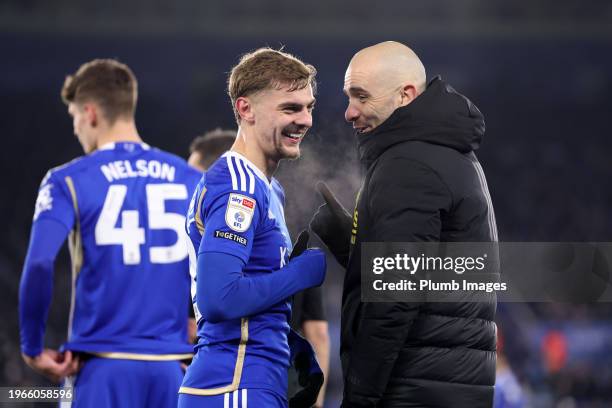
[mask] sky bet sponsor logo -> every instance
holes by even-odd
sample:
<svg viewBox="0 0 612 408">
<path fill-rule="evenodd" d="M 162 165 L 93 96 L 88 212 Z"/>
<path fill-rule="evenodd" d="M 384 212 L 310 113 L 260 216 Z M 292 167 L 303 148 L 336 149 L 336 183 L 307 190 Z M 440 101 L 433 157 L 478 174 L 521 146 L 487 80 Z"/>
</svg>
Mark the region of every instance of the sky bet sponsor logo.
<svg viewBox="0 0 612 408">
<path fill-rule="evenodd" d="M 231 194 L 230 199 L 230 204 L 238 205 L 239 206 L 243 206 L 247 208 L 252 209 L 254 208 L 255 204 L 254 200 L 252 200 L 248 198 L 238 194 Z"/>
<path fill-rule="evenodd" d="M 256 204 L 256 201 L 248 197 L 246 197 L 240 194 L 231 193 L 228 200 L 225 218 L 227 226 L 237 232 L 245 232 L 251 224 Z"/>
<path fill-rule="evenodd" d="M 230 232 L 215 230 L 214 233 L 215 238 L 220 238 L 230 240 L 238 243 L 246 247 L 248 243 L 247 239 L 243 237 Z"/>
</svg>

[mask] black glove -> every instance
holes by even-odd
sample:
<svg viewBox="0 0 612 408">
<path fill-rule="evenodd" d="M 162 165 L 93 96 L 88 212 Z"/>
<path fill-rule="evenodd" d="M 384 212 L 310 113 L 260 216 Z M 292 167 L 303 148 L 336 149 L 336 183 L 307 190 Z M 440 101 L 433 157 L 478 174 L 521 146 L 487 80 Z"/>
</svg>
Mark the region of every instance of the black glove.
<svg viewBox="0 0 612 408">
<path fill-rule="evenodd" d="M 302 230 L 299 234 L 294 245 L 293 244 L 293 249 L 290 255 L 289 260 L 290 260 L 302 254 L 308 248 L 309 234 L 307 230 Z"/>
<path fill-rule="evenodd" d="M 289 330 L 288 341 L 291 353 L 290 360 L 290 365 L 288 375 L 288 396 L 290 408 L 311 408 L 316 402 L 319 392 L 324 381 L 324 376 L 318 364 L 314 350 L 307 340 L 306 340 L 293 330 Z"/>
<path fill-rule="evenodd" d="M 343 267 L 347 267 L 350 248 L 350 243 L 352 223 L 352 218 L 348 211 L 343 207 L 329 188 L 324 182 L 318 182 L 316 186 L 325 201 L 317 210 L 313 216 L 309 225 L 311 230 L 317 234 L 329 249 L 336 259 Z"/>
</svg>

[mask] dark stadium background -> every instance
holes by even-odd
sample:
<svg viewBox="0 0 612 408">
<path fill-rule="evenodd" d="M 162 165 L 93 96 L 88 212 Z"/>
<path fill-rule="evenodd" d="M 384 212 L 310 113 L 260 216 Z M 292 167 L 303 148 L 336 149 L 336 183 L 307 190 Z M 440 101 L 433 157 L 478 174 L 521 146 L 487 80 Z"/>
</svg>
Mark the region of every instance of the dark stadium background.
<svg viewBox="0 0 612 408">
<path fill-rule="evenodd" d="M 293 235 L 304 227 L 320 200 L 313 189 L 316 179 L 328 180 L 350 208 L 360 177 L 352 131 L 342 117 L 347 102 L 341 91 L 346 64 L 357 49 L 391 38 L 412 46 L 422 59 L 430 77 L 439 74 L 478 105 L 486 117 L 487 133 L 478 155 L 484 167 L 496 212 L 501 241 L 612 241 L 612 131 L 612 4 L 605 1 L 541 1 L 519 2 L 477 0 L 418 2 L 396 1 L 381 3 L 359 0 L 347 4 L 336 0 L 318 4 L 242 0 L 215 4 L 193 1 L 82 2 L 78 1 L 5 0 L 0 2 L 0 135 L 1 139 L 0 260 L 0 386 L 49 384 L 22 364 L 19 349 L 17 310 L 18 287 L 38 184 L 47 170 L 82 154 L 72 131 L 71 121 L 58 94 L 65 76 L 85 61 L 98 57 L 115 57 L 131 66 L 139 80 L 140 92 L 137 121 L 141 135 L 148 143 L 186 157 L 191 138 L 214 127 L 234 127 L 233 115 L 225 90 L 226 75 L 240 54 L 264 45 L 284 48 L 317 67 L 319 90 L 313 128 L 303 143 L 303 160 L 283 165 L 278 176 L 287 191 L 287 215 Z M 603 407 L 612 405 L 612 308 L 610 304 L 499 304 L 498 317 L 506 355 L 533 407 Z M 342 388 L 337 350 L 342 272 L 332 263 L 325 286 L 332 343 L 332 371 L 326 406 L 338 407 Z M 55 286 L 46 339 L 49 346 L 59 346 L 65 338 L 70 290 L 68 256 L 64 249 L 56 265 Z"/>
</svg>

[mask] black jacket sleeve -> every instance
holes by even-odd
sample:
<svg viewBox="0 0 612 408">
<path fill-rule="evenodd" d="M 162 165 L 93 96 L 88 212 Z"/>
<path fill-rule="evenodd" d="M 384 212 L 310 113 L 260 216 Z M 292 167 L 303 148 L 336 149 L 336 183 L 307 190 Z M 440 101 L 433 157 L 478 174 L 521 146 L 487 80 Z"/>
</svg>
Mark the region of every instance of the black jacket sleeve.
<svg viewBox="0 0 612 408">
<path fill-rule="evenodd" d="M 449 190 L 436 173 L 429 167 L 419 162 L 402 158 L 394 158 L 378 164 L 368 186 L 368 211 L 371 215 L 368 228 L 369 232 L 363 241 L 368 242 L 407 242 L 440 241 L 441 213 L 450 208 L 452 200 Z M 383 395 L 389 380 L 393 368 L 421 303 L 415 302 L 392 303 L 364 302 L 359 329 L 350 357 L 346 380 L 343 407 L 374 407 Z"/>
</svg>

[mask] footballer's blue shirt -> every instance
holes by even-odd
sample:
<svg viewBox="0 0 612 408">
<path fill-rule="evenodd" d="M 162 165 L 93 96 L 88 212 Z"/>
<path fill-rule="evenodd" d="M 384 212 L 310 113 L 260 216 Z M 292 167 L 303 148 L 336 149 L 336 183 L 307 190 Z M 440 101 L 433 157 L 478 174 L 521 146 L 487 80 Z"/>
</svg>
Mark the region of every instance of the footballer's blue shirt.
<svg viewBox="0 0 612 408">
<path fill-rule="evenodd" d="M 73 266 L 73 288 L 68 340 L 63 349 L 93 353 L 112 358 L 157 359 L 180 359 L 193 350 L 187 341 L 187 316 L 190 279 L 188 269 L 187 237 L 184 233 L 185 212 L 201 174 L 188 166 L 184 160 L 143 143 L 121 142 L 108 144 L 96 151 L 48 172 L 41 185 L 35 211 L 32 237 L 20 289 L 20 304 L 22 348 L 26 354 L 34 354 L 42 348 L 41 323 L 44 332 L 45 309 L 42 317 L 35 304 L 41 300 L 33 293 L 41 293 L 37 287 L 46 271 L 34 258 L 46 258 L 37 243 L 44 246 L 45 238 L 36 230 L 41 224 L 65 233 L 61 241 L 71 230 L 69 244 Z"/>
<path fill-rule="evenodd" d="M 198 342 L 194 359 L 187 372 L 180 392 L 199 395 L 214 395 L 242 388 L 266 388 L 285 397 L 290 353 L 287 340 L 291 310 L 290 299 L 286 298 L 260 312 L 234 319 L 212 322 L 203 317 L 197 306 L 200 293 L 196 293 L 198 258 L 210 254 L 226 254 L 242 261 L 242 276 L 253 277 L 275 273 L 287 263 L 292 247 L 283 212 L 284 194 L 279 183 L 273 178 L 269 181 L 263 173 L 242 155 L 231 151 L 224 154 L 204 175 L 197 187 L 189 208 L 186 227 L 190 240 L 189 256 L 192 279 L 192 295 L 198 327 Z M 252 299 L 241 299 L 246 303 Z"/>
</svg>

